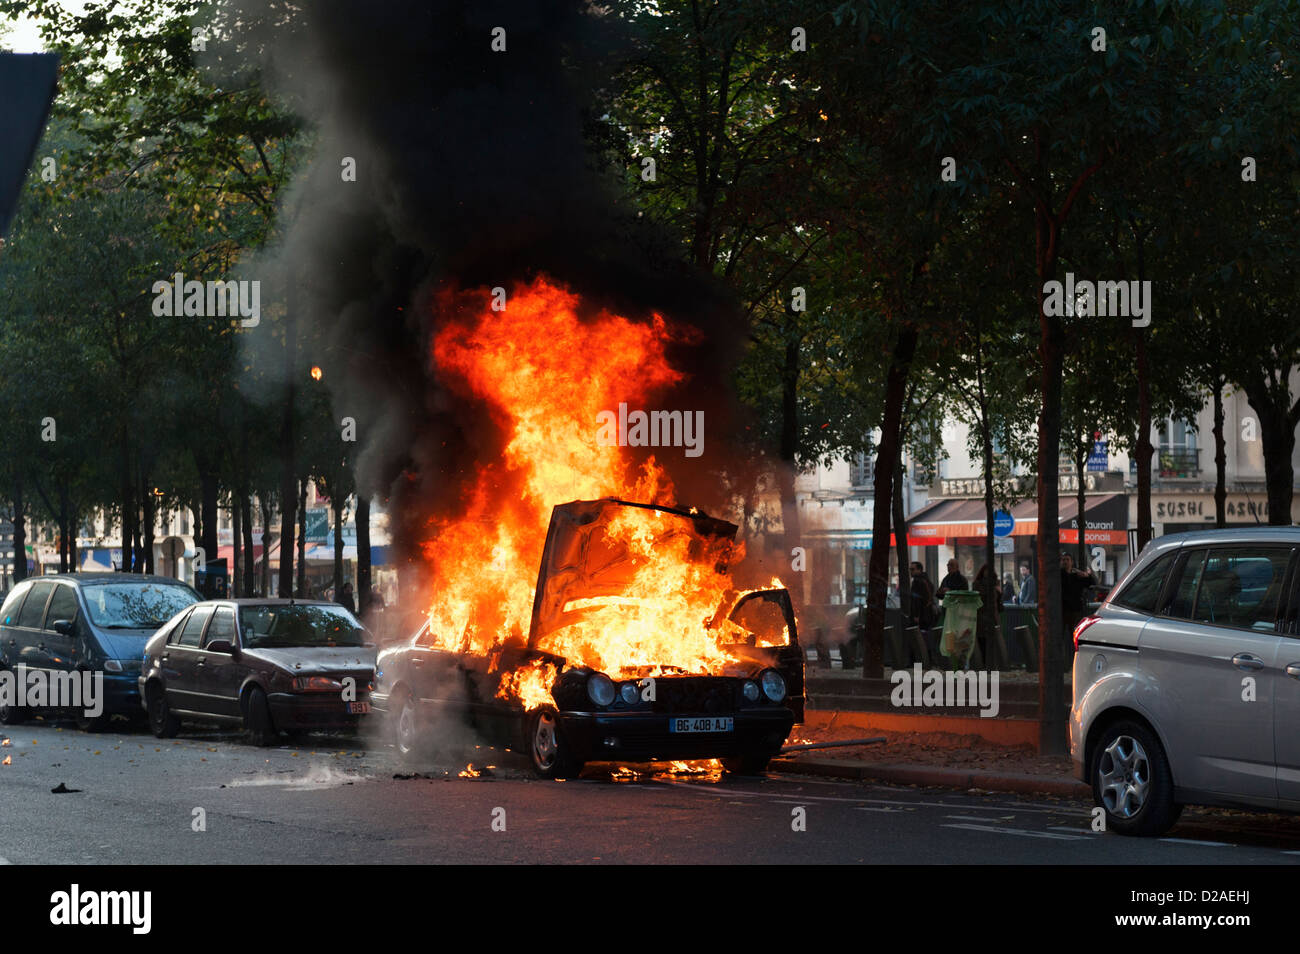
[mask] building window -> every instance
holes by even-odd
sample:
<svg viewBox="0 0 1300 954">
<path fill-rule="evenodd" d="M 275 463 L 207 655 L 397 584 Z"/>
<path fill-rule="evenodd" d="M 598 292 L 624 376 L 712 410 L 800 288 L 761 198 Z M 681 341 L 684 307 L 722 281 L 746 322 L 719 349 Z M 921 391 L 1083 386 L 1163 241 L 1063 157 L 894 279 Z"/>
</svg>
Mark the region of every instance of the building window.
<svg viewBox="0 0 1300 954">
<path fill-rule="evenodd" d="M 1156 457 L 1157 475 L 1162 478 L 1175 479 L 1197 478 L 1200 470 L 1196 431 L 1188 421 L 1172 419 L 1162 423 L 1159 429 Z"/>
<path fill-rule="evenodd" d="M 865 453 L 857 453 L 850 460 L 850 486 L 855 489 L 872 487 L 874 483 L 874 457 Z"/>
</svg>

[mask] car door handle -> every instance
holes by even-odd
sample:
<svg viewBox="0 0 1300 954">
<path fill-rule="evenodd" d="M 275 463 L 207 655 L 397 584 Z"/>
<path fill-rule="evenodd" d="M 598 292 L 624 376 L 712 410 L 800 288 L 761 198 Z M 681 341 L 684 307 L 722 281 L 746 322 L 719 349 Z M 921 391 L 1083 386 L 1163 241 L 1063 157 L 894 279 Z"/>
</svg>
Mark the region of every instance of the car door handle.
<svg viewBox="0 0 1300 954">
<path fill-rule="evenodd" d="M 205 661 L 202 657 L 197 660 L 196 665 L 197 666 L 203 666 L 205 665 Z"/>
<path fill-rule="evenodd" d="M 1234 666 L 1241 669 L 1254 671 L 1262 669 L 1265 664 L 1263 660 L 1249 653 L 1238 653 L 1232 657 L 1232 662 Z"/>
<path fill-rule="evenodd" d="M 1292 663 L 1285 667 L 1286 674 L 1293 678 L 1300 679 L 1300 663 Z"/>
<path fill-rule="evenodd" d="M 424 658 L 417 656 L 411 658 L 411 664 L 414 666 L 423 666 L 425 662 Z"/>
<path fill-rule="evenodd" d="M 164 653 L 160 656 L 160 660 L 163 661 L 167 661 L 169 658 L 169 654 Z"/>
</svg>

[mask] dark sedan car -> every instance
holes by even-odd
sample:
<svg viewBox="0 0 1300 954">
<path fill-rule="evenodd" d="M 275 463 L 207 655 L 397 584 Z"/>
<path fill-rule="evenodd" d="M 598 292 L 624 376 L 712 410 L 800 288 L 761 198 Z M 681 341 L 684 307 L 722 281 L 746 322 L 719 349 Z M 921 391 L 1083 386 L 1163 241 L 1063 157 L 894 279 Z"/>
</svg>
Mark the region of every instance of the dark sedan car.
<svg viewBox="0 0 1300 954">
<path fill-rule="evenodd" d="M 138 688 L 154 734 L 162 739 L 176 734 L 182 718 L 208 722 L 242 724 L 253 744 L 270 745 L 282 731 L 353 728 L 368 710 L 376 651 L 368 633 L 349 610 L 330 602 L 284 599 L 239 599 L 205 601 L 176 616 L 146 644 Z"/>
<path fill-rule="evenodd" d="M 600 534 L 621 508 L 642 507 L 664 513 L 677 531 L 687 533 L 703 544 L 734 538 L 735 525 L 689 511 L 605 499 L 569 503 L 554 508 L 540 568 L 530 633 L 489 656 L 440 650 L 426 623 L 408 643 L 384 650 L 379 656 L 373 700 L 376 712 L 386 717 L 399 752 L 406 757 L 425 747 L 426 740 L 454 734 L 448 723 L 463 722 L 488 741 L 528 753 L 535 771 L 545 778 L 577 775 L 587 761 L 632 762 L 720 758 L 728 770 L 744 774 L 760 774 L 784 743 L 794 723 L 803 719 L 803 665 L 789 593 L 778 587 L 738 594 L 718 609 L 708 626 L 718 632 L 733 661 L 721 673 L 694 674 L 664 666 L 614 679 L 574 659 L 566 659 L 547 651 L 551 637 L 581 618 L 589 620 L 605 606 L 629 602 L 617 592 L 615 568 L 623 561 L 604 546 Z M 554 671 L 550 697 L 529 705 L 501 691 L 503 682 L 540 668 Z"/>
</svg>

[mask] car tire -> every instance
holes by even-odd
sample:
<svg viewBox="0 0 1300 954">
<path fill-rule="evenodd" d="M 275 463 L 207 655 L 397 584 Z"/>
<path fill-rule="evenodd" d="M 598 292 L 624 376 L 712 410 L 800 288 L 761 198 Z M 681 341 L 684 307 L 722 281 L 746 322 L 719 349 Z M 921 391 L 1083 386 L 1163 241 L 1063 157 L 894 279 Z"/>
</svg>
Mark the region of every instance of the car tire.
<svg viewBox="0 0 1300 954">
<path fill-rule="evenodd" d="M 1089 772 L 1095 804 L 1104 810 L 1107 828 L 1123 835 L 1151 837 L 1162 834 L 1174 825 L 1181 814 L 1182 806 L 1175 803 L 1172 773 L 1162 746 L 1152 730 L 1141 722 L 1125 720 L 1111 725 L 1103 732 L 1094 749 Z"/>
<path fill-rule="evenodd" d="M 570 755 L 567 744 L 559 728 L 557 711 L 549 707 L 542 707 L 529 714 L 527 721 L 527 749 L 534 772 L 544 779 L 560 779 L 576 777 L 582 771 L 583 763 Z"/>
<path fill-rule="evenodd" d="M 148 719 L 151 732 L 158 738 L 162 739 L 174 737 L 178 733 L 180 726 L 180 721 L 171 711 L 166 699 L 165 692 L 160 685 L 152 685 L 148 691 Z"/>
<path fill-rule="evenodd" d="M 253 745 L 260 747 L 271 746 L 279 736 L 274 726 L 266 694 L 260 687 L 254 686 L 248 693 L 245 709 L 245 729 L 249 742 Z"/>
<path fill-rule="evenodd" d="M 721 758 L 722 767 L 729 773 L 745 776 L 759 776 L 764 775 L 771 760 L 771 756 L 761 756 L 746 755 L 738 757 Z"/>
<path fill-rule="evenodd" d="M 0 703 L 0 724 L 7 725 L 18 725 L 26 722 L 30 716 L 29 711 L 24 708 Z"/>
<path fill-rule="evenodd" d="M 421 753 L 418 718 L 412 694 L 407 690 L 403 689 L 393 696 L 390 703 L 390 710 L 392 722 L 392 740 L 400 759 L 406 762 L 414 761 Z"/>
<path fill-rule="evenodd" d="M 78 716 L 74 720 L 77 728 L 83 732 L 92 733 L 96 733 L 101 731 L 107 727 L 111 717 L 107 714 L 102 714 L 94 717 L 89 717 L 84 715 Z"/>
</svg>

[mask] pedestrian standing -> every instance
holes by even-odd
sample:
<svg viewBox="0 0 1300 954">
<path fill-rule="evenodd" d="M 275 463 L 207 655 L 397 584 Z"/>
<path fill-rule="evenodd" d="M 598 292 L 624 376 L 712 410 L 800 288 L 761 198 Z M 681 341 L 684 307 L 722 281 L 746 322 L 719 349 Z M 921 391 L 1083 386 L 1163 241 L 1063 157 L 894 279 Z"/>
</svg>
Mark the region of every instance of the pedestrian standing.
<svg viewBox="0 0 1300 954">
<path fill-rule="evenodd" d="M 1036 579 L 1032 575 L 1028 564 L 1020 565 L 1021 582 L 1018 597 L 1016 602 L 1021 605 L 1036 605 L 1037 599 Z"/>
<path fill-rule="evenodd" d="M 911 578 L 910 587 L 910 609 L 909 614 L 910 624 L 918 627 L 923 641 L 929 650 L 933 659 L 937 651 L 937 645 L 931 645 L 930 632 L 936 623 L 937 615 L 933 585 L 920 562 L 912 562 L 909 569 Z"/>
<path fill-rule="evenodd" d="M 1017 594 L 1011 574 L 1006 572 L 1003 577 L 1002 591 L 1001 594 L 1003 604 L 1015 603 Z"/>
<path fill-rule="evenodd" d="M 1088 587 L 1096 584 L 1096 578 L 1090 569 L 1084 570 L 1074 567 L 1072 556 L 1062 552 L 1060 562 L 1063 620 L 1066 636 L 1071 639 L 1075 627 L 1084 615 L 1084 594 Z"/>
<path fill-rule="evenodd" d="M 347 609 L 351 613 L 355 614 L 356 610 L 353 589 L 351 582 L 345 582 L 342 587 L 341 592 L 338 596 L 336 602 Z"/>
<path fill-rule="evenodd" d="M 967 580 L 959 571 L 956 559 L 950 559 L 947 563 L 948 572 L 941 582 L 935 596 L 941 601 L 949 590 L 970 590 Z"/>
</svg>

